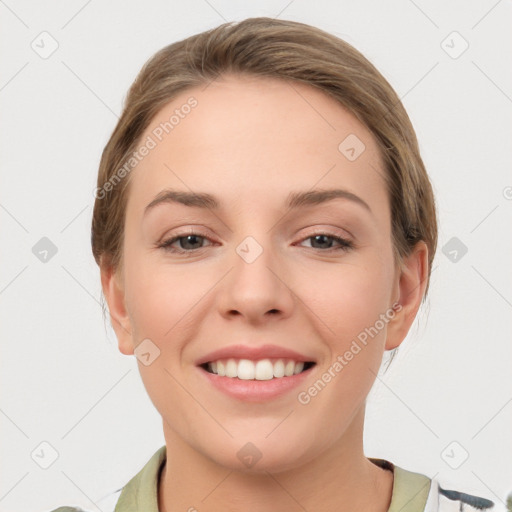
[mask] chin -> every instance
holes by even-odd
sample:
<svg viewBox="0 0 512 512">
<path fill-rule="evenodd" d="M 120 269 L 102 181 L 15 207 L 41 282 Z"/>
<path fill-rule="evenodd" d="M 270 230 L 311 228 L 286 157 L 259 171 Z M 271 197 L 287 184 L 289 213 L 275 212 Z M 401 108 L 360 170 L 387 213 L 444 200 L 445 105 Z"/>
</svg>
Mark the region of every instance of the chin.
<svg viewBox="0 0 512 512">
<path fill-rule="evenodd" d="M 309 458 L 306 453 L 307 448 L 304 444 L 284 436 L 277 436 L 273 439 L 265 439 L 264 436 L 252 437 L 255 441 L 250 441 L 251 436 L 247 434 L 242 442 L 232 439 L 226 443 L 224 447 L 217 445 L 219 449 L 214 452 L 205 453 L 213 462 L 230 470 L 246 474 L 257 474 L 278 473 L 296 468 L 306 463 Z"/>
</svg>

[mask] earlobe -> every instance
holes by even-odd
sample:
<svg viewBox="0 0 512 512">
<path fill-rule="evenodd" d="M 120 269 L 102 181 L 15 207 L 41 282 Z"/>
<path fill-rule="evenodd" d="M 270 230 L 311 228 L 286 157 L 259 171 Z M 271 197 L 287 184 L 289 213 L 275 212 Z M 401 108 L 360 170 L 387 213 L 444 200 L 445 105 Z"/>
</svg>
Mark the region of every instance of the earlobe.
<svg viewBox="0 0 512 512">
<path fill-rule="evenodd" d="M 424 242 L 420 241 L 416 245 L 409 256 L 404 259 L 398 280 L 397 287 L 397 293 L 398 297 L 396 303 L 400 306 L 395 308 L 395 315 L 388 326 L 385 350 L 391 350 L 399 346 L 405 338 L 415 318 L 421 304 L 426 289 L 428 274 L 428 248 Z"/>
<path fill-rule="evenodd" d="M 134 351 L 130 319 L 125 306 L 125 297 L 124 288 L 118 275 L 113 271 L 112 267 L 101 267 L 101 281 L 103 293 L 110 313 L 111 324 L 118 340 L 118 345 L 120 352 L 126 355 L 132 355 Z"/>
</svg>

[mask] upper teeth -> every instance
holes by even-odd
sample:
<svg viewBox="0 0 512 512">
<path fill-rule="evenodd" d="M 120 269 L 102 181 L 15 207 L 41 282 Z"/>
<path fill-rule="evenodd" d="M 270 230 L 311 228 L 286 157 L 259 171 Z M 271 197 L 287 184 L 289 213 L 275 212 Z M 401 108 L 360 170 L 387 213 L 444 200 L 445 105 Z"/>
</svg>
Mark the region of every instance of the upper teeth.
<svg viewBox="0 0 512 512">
<path fill-rule="evenodd" d="M 304 367 L 304 362 L 296 362 L 292 360 L 286 360 L 280 359 L 273 361 L 266 359 L 255 361 L 244 359 L 237 360 L 235 359 L 229 359 L 225 360 L 220 360 L 208 363 L 208 369 L 215 374 L 232 378 L 238 378 L 244 380 L 269 380 L 273 378 L 280 378 L 286 376 L 288 377 L 303 371 Z"/>
</svg>

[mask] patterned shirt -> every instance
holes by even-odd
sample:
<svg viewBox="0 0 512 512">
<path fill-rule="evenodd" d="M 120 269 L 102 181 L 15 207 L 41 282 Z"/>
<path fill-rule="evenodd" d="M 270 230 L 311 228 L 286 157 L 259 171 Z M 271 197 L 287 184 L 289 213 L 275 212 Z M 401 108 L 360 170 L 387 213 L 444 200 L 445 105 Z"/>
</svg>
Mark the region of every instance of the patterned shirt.
<svg viewBox="0 0 512 512">
<path fill-rule="evenodd" d="M 393 471 L 394 478 L 391 503 L 388 512 L 452 512 L 495 511 L 494 503 L 487 499 L 452 490 L 443 489 L 436 479 L 431 479 L 422 474 L 403 469 L 384 459 L 368 458 L 371 462 L 387 470 Z M 98 507 L 105 512 L 158 512 L 158 480 L 166 459 L 166 447 L 162 446 L 146 464 L 125 486 L 98 502 Z M 87 512 L 77 507 L 60 507 L 51 512 Z"/>
</svg>

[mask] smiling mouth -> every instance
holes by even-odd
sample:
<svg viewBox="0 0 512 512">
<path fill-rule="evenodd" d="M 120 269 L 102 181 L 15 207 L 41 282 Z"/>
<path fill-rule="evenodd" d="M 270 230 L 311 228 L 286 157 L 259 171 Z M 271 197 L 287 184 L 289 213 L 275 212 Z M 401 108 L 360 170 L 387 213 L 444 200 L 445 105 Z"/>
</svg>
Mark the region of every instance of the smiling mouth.
<svg viewBox="0 0 512 512">
<path fill-rule="evenodd" d="M 312 368 L 315 364 L 314 362 L 300 362 L 289 359 L 263 359 L 255 361 L 247 359 L 236 359 L 230 358 L 204 363 L 199 366 L 209 373 L 223 377 L 244 380 L 270 380 L 290 377 L 307 371 Z"/>
</svg>

